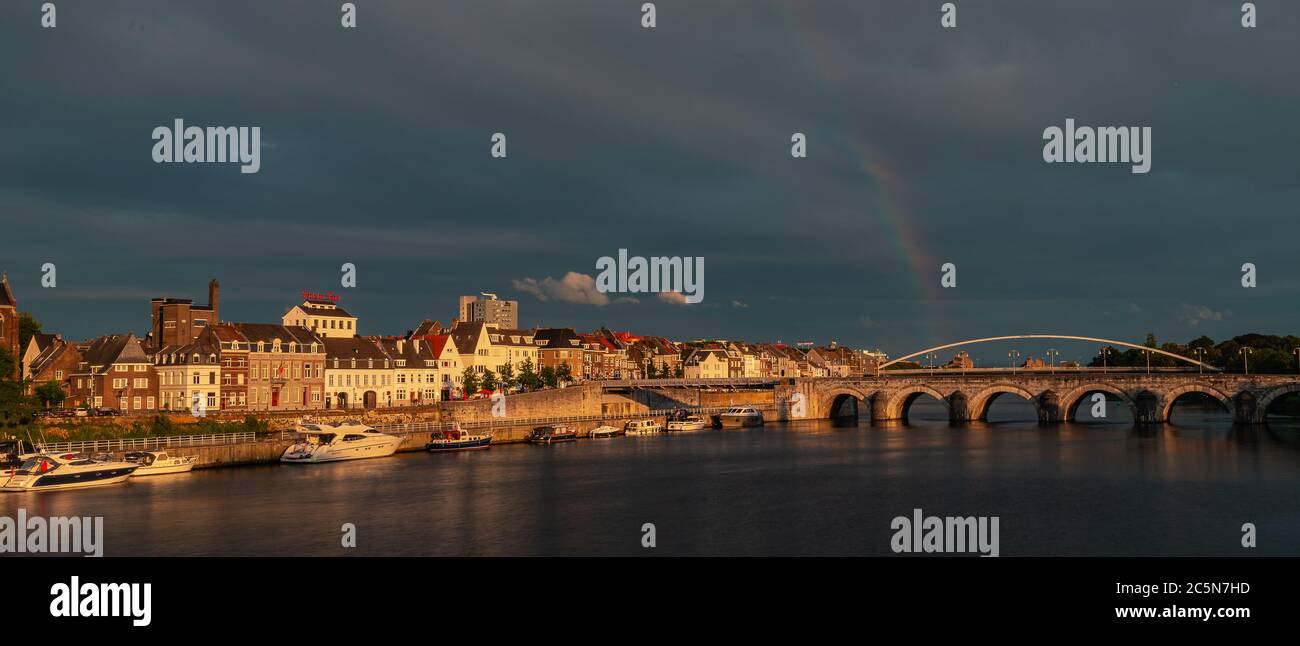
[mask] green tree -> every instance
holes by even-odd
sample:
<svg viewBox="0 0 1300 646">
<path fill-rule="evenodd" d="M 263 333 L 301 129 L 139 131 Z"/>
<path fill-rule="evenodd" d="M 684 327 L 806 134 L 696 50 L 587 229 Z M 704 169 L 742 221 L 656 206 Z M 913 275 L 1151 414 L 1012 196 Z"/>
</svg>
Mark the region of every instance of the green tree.
<svg viewBox="0 0 1300 646">
<path fill-rule="evenodd" d="M 646 379 L 654 379 L 659 377 L 656 367 L 652 362 L 648 362 L 646 369 Z"/>
<path fill-rule="evenodd" d="M 572 381 L 572 374 L 568 362 L 562 362 L 556 370 L 556 378 L 559 383 L 567 384 Z"/>
<path fill-rule="evenodd" d="M 526 358 L 520 368 L 519 382 L 525 389 L 532 390 L 538 388 L 541 384 L 541 380 L 535 370 L 535 366 L 530 358 Z"/>
<path fill-rule="evenodd" d="M 0 348 L 0 426 L 7 427 L 14 427 L 27 423 L 33 417 L 39 406 L 35 399 L 26 395 L 21 381 L 12 377 L 15 371 L 16 359 L 5 348 Z"/>
<path fill-rule="evenodd" d="M 461 378 L 461 384 L 467 398 L 478 392 L 478 378 L 471 367 L 466 367 L 463 372 Z"/>
<path fill-rule="evenodd" d="M 45 409 L 57 407 L 66 399 L 67 395 L 60 383 L 56 380 L 50 380 L 35 389 L 35 395 Z"/>
<path fill-rule="evenodd" d="M 557 372 L 550 366 L 544 366 L 539 375 L 542 383 L 548 388 L 555 388 L 558 384 Z"/>
<path fill-rule="evenodd" d="M 495 373 L 490 370 L 486 370 L 483 374 L 480 381 L 479 386 L 482 389 L 495 391 L 499 385 L 498 379 Z"/>
<path fill-rule="evenodd" d="M 32 336 L 42 331 L 42 325 L 30 312 L 24 311 L 19 313 L 19 344 L 18 349 L 20 353 L 25 351 L 28 343 Z"/>
<path fill-rule="evenodd" d="M 666 361 L 661 361 L 660 367 L 659 374 L 661 378 L 668 378 L 672 376 L 671 371 Z"/>
<path fill-rule="evenodd" d="M 684 366 L 680 363 L 676 366 L 675 375 L 673 375 L 677 378 L 684 378 Z"/>
<path fill-rule="evenodd" d="M 500 367 L 499 375 L 499 379 L 501 387 L 508 391 L 512 389 L 516 386 L 517 382 L 512 363 L 507 363 Z"/>
</svg>

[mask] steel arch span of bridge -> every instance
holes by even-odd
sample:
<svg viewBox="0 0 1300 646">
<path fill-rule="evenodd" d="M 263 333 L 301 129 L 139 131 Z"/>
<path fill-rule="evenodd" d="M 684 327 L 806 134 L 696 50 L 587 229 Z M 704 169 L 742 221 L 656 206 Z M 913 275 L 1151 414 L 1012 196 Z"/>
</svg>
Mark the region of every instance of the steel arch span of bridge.
<svg viewBox="0 0 1300 646">
<path fill-rule="evenodd" d="M 1184 356 L 1158 349 L 1123 341 L 1105 339 L 1093 337 L 1066 335 L 1040 334 L 1017 335 L 990 337 L 974 339 L 956 342 L 925 349 L 891 360 L 880 365 L 880 369 L 926 354 L 963 346 L 992 342 L 1013 340 L 1032 339 L 1042 339 L 1080 341 L 1092 342 L 1141 350 L 1163 355 L 1210 371 L 1219 372 L 1219 368 Z"/>
</svg>

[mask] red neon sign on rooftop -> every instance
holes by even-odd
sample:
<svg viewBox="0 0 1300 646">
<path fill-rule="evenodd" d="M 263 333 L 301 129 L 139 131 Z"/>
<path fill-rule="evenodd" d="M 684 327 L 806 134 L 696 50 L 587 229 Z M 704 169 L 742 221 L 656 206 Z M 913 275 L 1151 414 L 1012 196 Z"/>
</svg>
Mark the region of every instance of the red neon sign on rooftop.
<svg viewBox="0 0 1300 646">
<path fill-rule="evenodd" d="M 324 301 L 336 302 L 340 300 L 340 296 L 336 295 L 332 291 L 325 294 L 314 293 L 304 290 L 300 293 L 305 300 Z"/>
</svg>

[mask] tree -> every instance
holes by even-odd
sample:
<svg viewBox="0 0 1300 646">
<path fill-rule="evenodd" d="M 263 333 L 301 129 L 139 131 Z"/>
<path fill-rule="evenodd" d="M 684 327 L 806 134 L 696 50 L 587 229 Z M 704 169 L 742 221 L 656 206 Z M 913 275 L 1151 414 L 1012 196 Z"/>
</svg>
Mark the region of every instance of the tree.
<svg viewBox="0 0 1300 646">
<path fill-rule="evenodd" d="M 478 378 L 471 367 L 466 367 L 463 372 L 461 378 L 461 385 L 467 398 L 478 391 Z"/>
<path fill-rule="evenodd" d="M 657 370 L 653 362 L 648 362 L 646 369 L 646 379 L 654 379 L 658 377 Z"/>
<path fill-rule="evenodd" d="M 479 383 L 479 388 L 489 390 L 495 391 L 499 384 L 497 377 L 494 372 L 490 370 L 486 370 L 483 374 Z"/>
<path fill-rule="evenodd" d="M 512 363 L 506 363 L 500 367 L 499 374 L 500 386 L 508 391 L 514 388 L 517 382 Z"/>
<path fill-rule="evenodd" d="M 24 311 L 19 313 L 19 352 L 25 352 L 27 344 L 32 336 L 41 332 L 42 325 L 30 312 Z"/>
<path fill-rule="evenodd" d="M 548 388 L 555 388 L 558 384 L 557 374 L 554 368 L 550 366 L 544 366 L 540 373 L 540 378 L 543 384 Z"/>
<path fill-rule="evenodd" d="M 671 371 L 666 361 L 661 361 L 660 367 L 659 374 L 662 378 L 668 378 L 672 376 Z"/>
<path fill-rule="evenodd" d="M 556 377 L 558 382 L 565 383 L 572 381 L 572 376 L 571 369 L 566 361 L 558 365 L 556 372 Z"/>
<path fill-rule="evenodd" d="M 30 420 L 37 410 L 38 405 L 35 399 L 24 394 L 22 381 L 13 378 L 16 359 L 5 348 L 0 348 L 0 426 L 7 427 L 14 427 L 25 423 Z"/>
<path fill-rule="evenodd" d="M 56 380 L 50 380 L 35 389 L 35 395 L 45 409 L 57 407 L 66 399 L 67 395 L 60 383 Z"/>
<path fill-rule="evenodd" d="M 677 378 L 684 378 L 684 367 L 681 363 L 676 366 L 675 375 L 673 375 Z"/>
<path fill-rule="evenodd" d="M 520 384 L 526 389 L 531 390 L 538 388 L 541 384 L 541 380 L 536 372 L 531 358 L 526 358 L 521 365 L 519 379 Z"/>
</svg>

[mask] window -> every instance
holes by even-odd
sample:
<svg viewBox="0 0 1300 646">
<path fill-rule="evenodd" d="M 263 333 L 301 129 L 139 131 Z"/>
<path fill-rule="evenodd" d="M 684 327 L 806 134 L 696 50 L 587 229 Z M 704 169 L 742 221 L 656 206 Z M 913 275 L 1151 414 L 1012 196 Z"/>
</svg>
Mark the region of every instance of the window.
<svg viewBox="0 0 1300 646">
<path fill-rule="evenodd" d="M 133 387 L 139 389 L 147 389 L 149 386 L 149 380 L 146 378 L 138 378 L 134 380 Z"/>
<path fill-rule="evenodd" d="M 156 405 L 155 397 L 151 396 L 147 398 L 147 409 L 151 410 L 155 409 L 155 403 Z"/>
<path fill-rule="evenodd" d="M 62 380 L 63 376 L 63 371 L 55 371 L 55 378 L 59 380 Z"/>
<path fill-rule="evenodd" d="M 217 408 L 217 397 L 215 392 L 207 392 L 207 408 Z"/>
<path fill-rule="evenodd" d="M 136 410 L 141 410 L 142 398 L 137 396 L 133 398 L 133 404 L 134 404 L 133 408 Z"/>
</svg>

